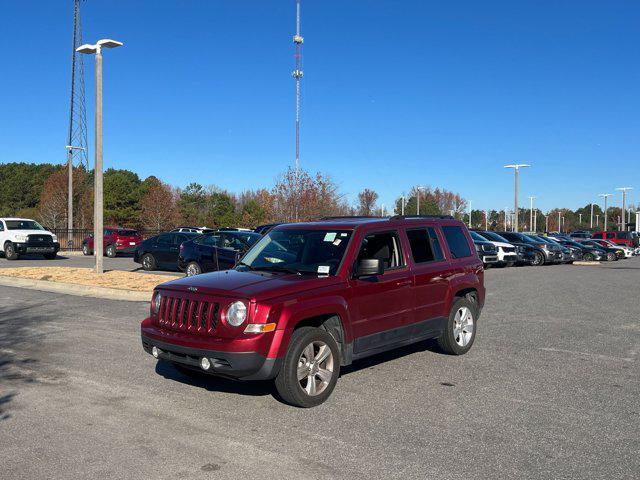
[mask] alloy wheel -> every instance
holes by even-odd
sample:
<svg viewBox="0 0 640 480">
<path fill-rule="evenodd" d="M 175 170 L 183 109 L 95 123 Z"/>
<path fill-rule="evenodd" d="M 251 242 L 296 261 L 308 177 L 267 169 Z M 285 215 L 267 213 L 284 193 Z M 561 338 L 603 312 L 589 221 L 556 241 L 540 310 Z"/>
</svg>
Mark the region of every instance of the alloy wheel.
<svg viewBox="0 0 640 480">
<path fill-rule="evenodd" d="M 331 381 L 334 369 L 334 358 L 330 348 L 327 344 L 322 341 L 313 341 L 303 349 L 298 361 L 297 378 L 301 388 L 310 396 L 315 396 L 321 394 L 327 387 Z"/>
<path fill-rule="evenodd" d="M 195 263 L 188 264 L 186 272 L 187 276 L 194 276 L 199 274 L 200 273 L 199 268 Z"/>
<path fill-rule="evenodd" d="M 471 311 L 468 307 L 462 306 L 464 307 L 459 308 L 455 315 L 453 329 L 453 336 L 456 342 L 459 346 L 464 347 L 469 343 L 473 335 L 474 326 L 473 315 Z"/>
<path fill-rule="evenodd" d="M 142 261 L 143 267 L 144 269 L 149 270 L 151 269 L 152 265 L 151 259 L 149 255 L 145 255 Z"/>
</svg>

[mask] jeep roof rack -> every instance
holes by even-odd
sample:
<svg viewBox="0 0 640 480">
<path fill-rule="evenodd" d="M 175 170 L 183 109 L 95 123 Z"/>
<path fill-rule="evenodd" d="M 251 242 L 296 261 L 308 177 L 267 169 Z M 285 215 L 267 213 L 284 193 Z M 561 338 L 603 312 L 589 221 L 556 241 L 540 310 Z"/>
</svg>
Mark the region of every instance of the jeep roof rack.
<svg viewBox="0 0 640 480">
<path fill-rule="evenodd" d="M 453 219 L 455 218 L 450 215 L 395 215 L 389 218 L 393 220 L 410 219 Z"/>
</svg>

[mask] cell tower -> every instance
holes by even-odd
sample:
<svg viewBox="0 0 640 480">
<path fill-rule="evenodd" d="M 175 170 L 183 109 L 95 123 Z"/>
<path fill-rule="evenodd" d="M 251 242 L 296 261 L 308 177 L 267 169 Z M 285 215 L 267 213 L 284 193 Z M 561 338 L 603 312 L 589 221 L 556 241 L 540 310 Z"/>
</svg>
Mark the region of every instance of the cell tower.
<svg viewBox="0 0 640 480">
<path fill-rule="evenodd" d="M 83 55 L 76 55 L 76 50 L 82 43 L 82 34 L 80 10 L 80 0 L 74 0 L 74 21 L 71 69 L 71 85 L 69 123 L 67 145 L 68 191 L 68 210 L 67 223 L 68 233 L 67 246 L 73 247 L 72 241 L 73 217 L 73 166 L 77 165 L 88 169 L 87 132 L 84 73 Z"/>
<path fill-rule="evenodd" d="M 88 168 L 87 133 L 85 91 L 84 71 L 83 56 L 76 53 L 76 49 L 83 43 L 82 38 L 82 34 L 80 8 L 80 0 L 74 0 L 74 22 L 71 70 L 71 84 L 70 107 L 68 137 L 68 146 L 80 147 L 81 148 L 71 149 L 71 154 L 74 164 Z"/>
<path fill-rule="evenodd" d="M 300 0 L 296 0 L 296 33 L 293 38 L 295 46 L 295 69 L 292 74 L 296 82 L 296 112 L 295 135 L 295 185 L 296 197 L 298 193 L 299 164 L 300 142 L 299 136 L 300 130 L 300 105 L 301 101 L 300 82 L 303 76 L 302 65 L 302 47 L 304 40 L 301 35 L 300 20 Z M 298 221 L 298 207 L 296 198 L 295 206 L 295 220 Z"/>
</svg>

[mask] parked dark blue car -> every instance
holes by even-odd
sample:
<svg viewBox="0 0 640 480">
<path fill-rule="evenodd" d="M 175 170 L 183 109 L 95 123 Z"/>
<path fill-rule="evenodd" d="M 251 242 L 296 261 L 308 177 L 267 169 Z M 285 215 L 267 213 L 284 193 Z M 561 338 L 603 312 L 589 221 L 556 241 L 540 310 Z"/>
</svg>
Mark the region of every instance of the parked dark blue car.
<svg viewBox="0 0 640 480">
<path fill-rule="evenodd" d="M 144 269 L 148 271 L 159 269 L 178 270 L 178 257 L 180 244 L 198 237 L 202 234 L 197 233 L 179 232 L 167 232 L 147 239 L 141 242 L 136 248 L 134 252 L 134 261 L 141 264 Z"/>
<path fill-rule="evenodd" d="M 179 269 L 186 272 L 187 276 L 196 275 L 205 272 L 230 269 L 235 265 L 238 255 L 243 253 L 263 236 L 253 232 L 241 231 L 216 231 L 183 243 L 180 247 L 178 262 Z"/>
</svg>

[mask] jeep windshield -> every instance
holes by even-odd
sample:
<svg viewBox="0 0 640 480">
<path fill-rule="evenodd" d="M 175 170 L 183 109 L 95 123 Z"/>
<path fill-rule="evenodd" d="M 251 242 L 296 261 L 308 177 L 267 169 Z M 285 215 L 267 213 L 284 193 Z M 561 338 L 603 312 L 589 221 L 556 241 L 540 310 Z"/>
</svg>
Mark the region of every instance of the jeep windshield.
<svg viewBox="0 0 640 480">
<path fill-rule="evenodd" d="M 8 230 L 46 230 L 42 226 L 35 221 L 31 220 L 6 220 L 5 222 Z"/>
<path fill-rule="evenodd" d="M 341 262 L 352 234 L 350 230 L 300 229 L 279 229 L 271 231 L 259 240 L 247 253 L 238 266 L 238 270 L 256 270 L 279 271 L 290 273 L 300 273 L 326 275 L 335 275 Z"/>
</svg>

